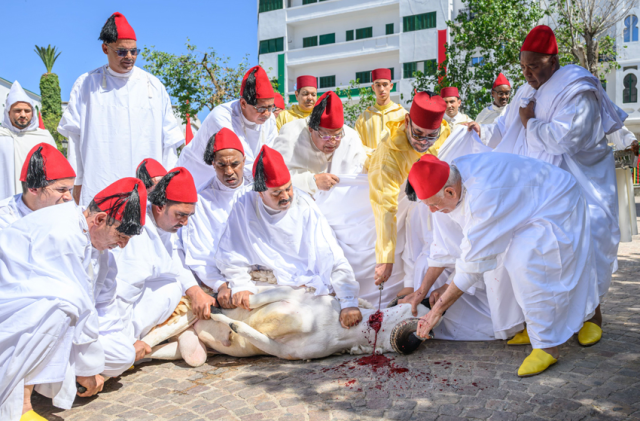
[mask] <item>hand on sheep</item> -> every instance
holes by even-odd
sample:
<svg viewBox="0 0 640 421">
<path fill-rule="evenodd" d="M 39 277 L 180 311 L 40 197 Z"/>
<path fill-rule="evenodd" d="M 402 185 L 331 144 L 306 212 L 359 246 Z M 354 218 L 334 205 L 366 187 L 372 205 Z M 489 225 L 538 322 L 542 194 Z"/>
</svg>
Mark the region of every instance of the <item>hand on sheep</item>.
<svg viewBox="0 0 640 421">
<path fill-rule="evenodd" d="M 77 393 L 78 396 L 83 397 L 89 397 L 95 395 L 103 390 L 104 380 L 103 376 L 99 375 L 90 376 L 86 377 L 82 376 L 77 376 L 76 379 L 77 383 L 87 389 L 84 393 Z"/>
<path fill-rule="evenodd" d="M 224 283 L 218 290 L 217 300 L 221 308 L 228 309 L 232 309 L 237 307 L 232 304 L 232 294 L 231 290 L 228 286 L 228 283 Z"/>
<path fill-rule="evenodd" d="M 247 310 L 251 310 L 249 301 L 249 297 L 254 294 L 248 291 L 240 291 L 235 293 L 234 293 L 232 297 L 232 304 L 237 307 L 240 307 Z"/>
<path fill-rule="evenodd" d="M 135 361 L 138 361 L 144 358 L 147 354 L 151 353 L 152 350 L 150 346 L 146 343 L 138 340 L 134 344 L 134 348 L 136 356 L 135 357 Z"/>
<path fill-rule="evenodd" d="M 348 329 L 351 327 L 357 326 L 362 320 L 362 315 L 358 307 L 349 307 L 347 308 L 343 308 L 340 313 L 340 322 L 343 328 Z"/>
<path fill-rule="evenodd" d="M 191 305 L 193 313 L 197 319 L 209 319 L 211 311 L 210 308 L 212 306 L 217 307 L 217 303 L 215 299 L 211 296 L 207 294 L 198 286 L 193 286 L 186 291 L 186 295 L 188 296 L 191 301 Z"/>
</svg>

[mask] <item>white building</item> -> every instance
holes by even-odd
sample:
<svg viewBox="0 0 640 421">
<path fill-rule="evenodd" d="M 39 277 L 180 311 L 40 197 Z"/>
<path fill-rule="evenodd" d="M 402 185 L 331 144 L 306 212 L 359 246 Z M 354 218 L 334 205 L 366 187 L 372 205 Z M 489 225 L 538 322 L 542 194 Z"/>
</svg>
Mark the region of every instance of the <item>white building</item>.
<svg viewBox="0 0 640 421">
<path fill-rule="evenodd" d="M 6 79 L 0 77 L 0 111 L 4 116 L 4 110 L 6 103 L 6 99 L 10 91 L 13 82 Z M 41 108 L 41 97 L 37 94 L 27 89 L 23 87 L 23 88 L 29 97 L 40 110 Z M 2 119 L 0 116 L 0 124 L 2 123 Z"/>
<path fill-rule="evenodd" d="M 278 79 L 280 91 L 288 102 L 295 102 L 294 94 L 296 78 L 301 75 L 312 75 L 318 78 L 319 92 L 348 87 L 350 81 L 358 79 L 362 86 L 370 85 L 371 69 L 387 67 L 391 69 L 395 84 L 392 100 L 404 103 L 411 97 L 411 76 L 413 71 L 435 69 L 438 63 L 444 60 L 444 45 L 447 41 L 448 34 L 445 22 L 455 17 L 462 4 L 461 0 L 258 0 L 258 40 L 259 62 L 267 71 L 270 77 Z M 401 93 L 406 101 L 400 100 Z"/>
</svg>

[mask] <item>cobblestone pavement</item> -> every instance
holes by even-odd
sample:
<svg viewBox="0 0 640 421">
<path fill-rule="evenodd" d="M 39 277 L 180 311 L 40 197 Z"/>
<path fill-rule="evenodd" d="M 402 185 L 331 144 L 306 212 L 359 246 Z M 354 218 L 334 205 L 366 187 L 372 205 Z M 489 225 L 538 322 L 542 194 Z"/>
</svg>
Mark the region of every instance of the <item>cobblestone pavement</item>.
<svg viewBox="0 0 640 421">
<path fill-rule="evenodd" d="M 183 363 L 157 362 L 147 363 L 106 383 L 104 392 L 91 399 L 77 399 L 73 409 L 64 411 L 52 406 L 50 400 L 38 395 L 34 396 L 34 409 L 50 420 L 244 420 L 398 420 L 433 420 L 444 421 L 464 419 L 525 420 L 640 419 L 640 236 L 635 236 L 633 242 L 620 244 L 620 267 L 603 306 L 605 320 L 603 341 L 590 348 L 582 348 L 574 337 L 561 347 L 561 360 L 544 374 L 522 380 L 515 375 L 518 367 L 531 347 L 509 347 L 503 340 L 483 343 L 431 341 L 407 358 L 390 354 L 396 366 L 410 371 L 381 369 L 376 375 L 369 366 L 357 366 L 355 356 L 338 356 L 310 362 L 290 362 L 267 357 L 240 359 L 212 355 L 204 366 L 192 369 Z"/>
</svg>

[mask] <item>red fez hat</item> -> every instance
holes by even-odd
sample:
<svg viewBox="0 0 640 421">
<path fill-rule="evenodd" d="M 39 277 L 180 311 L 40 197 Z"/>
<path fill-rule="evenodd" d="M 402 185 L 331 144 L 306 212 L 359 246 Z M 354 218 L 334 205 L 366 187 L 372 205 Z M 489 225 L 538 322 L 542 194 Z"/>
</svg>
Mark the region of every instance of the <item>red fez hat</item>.
<svg viewBox="0 0 640 421">
<path fill-rule="evenodd" d="M 141 226 L 145 224 L 147 197 L 147 191 L 145 185 L 141 180 L 131 177 L 125 177 L 111 184 L 94 196 L 94 201 L 99 209 L 110 214 L 110 216 L 119 221 L 123 222 L 123 216 L 132 197 L 132 195 L 137 186 L 137 193 L 139 200 L 135 201 L 139 207 L 140 221 L 129 221 Z"/>
<path fill-rule="evenodd" d="M 372 71 L 372 81 L 374 81 L 380 79 L 392 80 L 391 74 L 391 70 L 386 68 L 380 68 Z"/>
<path fill-rule="evenodd" d="M 458 97 L 459 99 L 459 92 L 457 87 L 444 87 L 446 88 L 442 88 L 440 92 L 440 96 L 443 98 L 452 97 Z"/>
<path fill-rule="evenodd" d="M 237 135 L 231 130 L 225 127 L 221 128 L 215 136 L 215 139 L 213 147 L 213 153 L 225 149 L 235 149 L 239 151 L 244 155 L 244 150 L 241 142 Z"/>
<path fill-rule="evenodd" d="M 504 85 L 511 86 L 508 80 L 504 75 L 503 73 L 499 73 L 498 77 L 496 79 L 493 84 L 492 89 L 494 89 L 499 86 Z"/>
<path fill-rule="evenodd" d="M 425 154 L 413 165 L 409 173 L 408 180 L 416 193 L 417 198 L 420 200 L 428 199 L 438 193 L 445 185 L 449 177 L 450 171 L 449 164 L 430 154 Z"/>
<path fill-rule="evenodd" d="M 167 172 L 163 165 L 154 159 L 150 158 L 146 158 L 137 166 L 136 173 L 144 163 L 148 174 L 152 178 L 160 176 L 162 177 L 167 174 Z"/>
<path fill-rule="evenodd" d="M 433 130 L 438 129 L 441 125 L 442 120 L 446 109 L 446 104 L 442 98 L 443 97 L 437 95 L 431 96 L 426 92 L 419 92 L 414 96 L 410 110 L 410 117 L 414 124 L 424 129 Z"/>
<path fill-rule="evenodd" d="M 326 106 L 320 120 L 320 127 L 327 129 L 338 129 L 344 127 L 344 113 L 342 101 L 340 99 L 333 91 L 328 91 L 319 98 L 314 106 L 318 106 L 326 97 Z"/>
<path fill-rule="evenodd" d="M 291 179 L 289 171 L 281 154 L 277 151 L 265 145 L 263 145 L 259 154 L 254 163 L 252 173 L 255 181 L 257 174 L 257 172 L 262 170 L 264 174 L 264 180 L 266 187 L 273 188 L 282 186 L 288 183 Z"/>
<path fill-rule="evenodd" d="M 279 108 L 279 109 L 283 110 L 285 109 L 285 105 L 284 98 L 277 92 L 275 92 L 274 103 L 275 107 Z"/>
<path fill-rule="evenodd" d="M 39 143 L 30 150 L 22 167 L 20 177 L 20 181 L 25 182 L 27 181 L 27 175 L 31 159 L 34 153 L 38 152 L 41 155 L 43 163 L 44 177 L 47 180 L 55 180 L 64 178 L 77 177 L 75 172 L 64 155 L 51 145 L 46 143 Z"/>
<path fill-rule="evenodd" d="M 242 96 L 244 92 L 245 86 L 247 82 L 248 77 L 253 73 L 255 78 L 255 90 L 257 99 L 268 98 L 275 98 L 275 93 L 271 84 L 271 82 L 263 68 L 261 66 L 257 65 L 248 70 L 245 74 L 242 81 L 240 92 L 240 96 Z"/>
<path fill-rule="evenodd" d="M 118 34 L 117 39 L 127 39 L 136 40 L 136 36 L 134 31 L 123 14 L 117 12 L 112 15 L 114 17 L 114 21 L 116 26 L 117 34 Z"/>
<path fill-rule="evenodd" d="M 175 202 L 190 203 L 196 203 L 198 199 L 197 191 L 194 180 L 190 172 L 185 167 L 177 167 L 168 171 L 167 175 L 177 172 L 168 182 L 165 191 L 165 195 L 167 199 Z"/>
<path fill-rule="evenodd" d="M 520 51 L 527 51 L 550 55 L 554 55 L 558 54 L 558 47 L 555 35 L 552 29 L 545 25 L 539 25 L 531 30 L 525 39 Z"/>
<path fill-rule="evenodd" d="M 313 87 L 317 89 L 317 81 L 316 77 L 308 75 L 302 75 L 304 76 L 299 76 L 296 81 L 296 90 L 300 91 L 299 90 L 304 87 Z"/>
</svg>

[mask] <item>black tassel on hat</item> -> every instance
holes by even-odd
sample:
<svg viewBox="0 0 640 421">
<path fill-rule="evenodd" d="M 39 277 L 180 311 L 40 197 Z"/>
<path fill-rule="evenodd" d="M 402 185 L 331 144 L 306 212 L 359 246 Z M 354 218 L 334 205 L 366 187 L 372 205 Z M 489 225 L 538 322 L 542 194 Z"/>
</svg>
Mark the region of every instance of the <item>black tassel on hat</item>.
<svg viewBox="0 0 640 421">
<path fill-rule="evenodd" d="M 267 190 L 266 181 L 266 176 L 264 170 L 263 157 L 263 153 L 261 152 L 255 167 L 255 170 L 253 186 L 253 190 L 257 192 L 263 192 Z"/>
<path fill-rule="evenodd" d="M 416 193 L 409 180 L 407 180 L 405 188 L 405 192 L 409 200 L 415 202 L 417 201 L 417 197 Z"/>
<path fill-rule="evenodd" d="M 215 139 L 217 132 L 210 137 L 206 146 L 203 158 L 205 163 L 208 165 L 212 165 L 214 160 L 215 153 L 212 151 L 214 151 Z"/>
<path fill-rule="evenodd" d="M 159 206 L 163 206 L 167 203 L 166 190 L 170 182 L 180 171 L 174 171 L 166 174 L 157 184 L 153 191 L 149 195 L 149 201 L 154 205 Z"/>
<path fill-rule="evenodd" d="M 153 186 L 153 182 L 146 167 L 147 161 L 145 160 L 139 167 L 136 172 L 136 178 L 140 179 L 143 183 L 147 189 L 151 189 Z"/>
<path fill-rule="evenodd" d="M 28 164 L 26 182 L 28 188 L 37 188 L 46 187 L 49 183 L 46 177 L 45 168 L 45 161 L 41 153 L 43 148 L 41 145 L 31 156 Z"/>
</svg>

